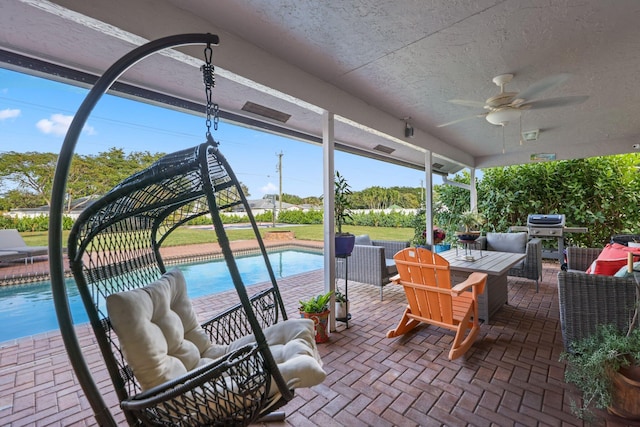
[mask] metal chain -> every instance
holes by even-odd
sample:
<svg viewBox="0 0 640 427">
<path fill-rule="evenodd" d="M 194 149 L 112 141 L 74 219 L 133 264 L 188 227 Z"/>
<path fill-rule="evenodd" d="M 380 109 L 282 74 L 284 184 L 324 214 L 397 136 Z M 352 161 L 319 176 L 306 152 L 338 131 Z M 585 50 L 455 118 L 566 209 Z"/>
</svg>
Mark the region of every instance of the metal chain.
<svg viewBox="0 0 640 427">
<path fill-rule="evenodd" d="M 218 130 L 219 114 L 219 108 L 218 104 L 212 102 L 212 89 L 215 85 L 215 70 L 212 64 L 212 52 L 211 45 L 207 44 L 206 48 L 204 49 L 205 63 L 201 68 L 203 75 L 203 81 L 205 86 L 206 104 L 206 124 L 207 130 L 206 135 L 208 138 L 211 134 L 211 128 L 212 122 L 214 130 Z M 213 116 L 213 122 L 212 119 L 212 114 Z"/>
</svg>

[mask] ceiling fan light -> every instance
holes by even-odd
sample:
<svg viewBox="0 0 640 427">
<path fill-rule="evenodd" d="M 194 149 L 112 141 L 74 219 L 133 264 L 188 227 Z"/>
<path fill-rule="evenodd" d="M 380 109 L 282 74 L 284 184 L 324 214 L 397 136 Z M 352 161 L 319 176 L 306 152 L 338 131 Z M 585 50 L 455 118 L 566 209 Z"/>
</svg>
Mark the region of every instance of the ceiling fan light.
<svg viewBox="0 0 640 427">
<path fill-rule="evenodd" d="M 516 120 L 520 118 L 521 112 L 516 109 L 507 107 L 507 108 L 498 109 L 487 114 L 486 119 L 489 123 L 496 125 L 504 125 L 508 123 Z"/>
</svg>

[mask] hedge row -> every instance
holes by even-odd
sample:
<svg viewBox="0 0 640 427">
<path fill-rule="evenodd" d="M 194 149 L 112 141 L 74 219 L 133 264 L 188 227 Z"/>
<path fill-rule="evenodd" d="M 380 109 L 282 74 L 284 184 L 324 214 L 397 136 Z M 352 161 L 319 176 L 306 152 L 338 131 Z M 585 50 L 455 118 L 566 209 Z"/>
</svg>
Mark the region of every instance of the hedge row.
<svg viewBox="0 0 640 427">
<path fill-rule="evenodd" d="M 353 214 L 350 224 L 358 226 L 393 227 L 413 227 L 414 215 L 408 215 L 397 212 L 385 213 L 370 212 Z M 48 231 L 49 217 L 44 215 L 33 217 L 16 218 L 0 215 L 0 229 L 17 229 L 21 232 L 27 232 Z M 311 210 L 306 212 L 300 211 L 282 211 L 278 217 L 278 222 L 288 224 L 323 224 L 323 212 L 319 210 Z M 226 224 L 246 223 L 249 219 L 244 215 L 222 215 L 222 221 Z M 212 223 L 211 219 L 207 214 L 187 222 L 191 225 L 207 225 Z M 273 222 L 273 215 L 271 211 L 255 215 L 256 222 Z M 63 229 L 68 231 L 72 228 L 74 221 L 71 217 L 63 216 Z"/>
<path fill-rule="evenodd" d="M 414 215 L 391 211 L 390 213 L 381 212 L 353 213 L 348 224 L 358 226 L 389 227 L 395 228 L 400 227 L 413 227 Z M 306 212 L 300 211 L 289 211 L 281 212 L 278 217 L 278 222 L 289 224 L 323 224 L 323 212 L 319 210 L 311 210 Z"/>
<path fill-rule="evenodd" d="M 49 216 L 42 215 L 35 217 L 14 218 L 8 216 L 0 215 L 0 229 L 16 229 L 21 232 L 35 232 L 48 231 L 49 227 Z M 63 230 L 69 230 L 72 228 L 74 221 L 71 217 L 65 216 L 63 218 Z"/>
</svg>

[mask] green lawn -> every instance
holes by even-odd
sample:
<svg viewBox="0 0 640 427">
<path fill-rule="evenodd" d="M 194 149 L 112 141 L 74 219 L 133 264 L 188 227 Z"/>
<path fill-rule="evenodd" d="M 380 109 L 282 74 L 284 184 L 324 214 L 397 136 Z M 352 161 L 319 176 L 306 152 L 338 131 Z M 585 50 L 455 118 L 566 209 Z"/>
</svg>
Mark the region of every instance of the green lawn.
<svg viewBox="0 0 640 427">
<path fill-rule="evenodd" d="M 369 234 L 372 239 L 385 240 L 410 240 L 413 236 L 413 228 L 395 228 L 355 226 L 348 226 L 343 228 L 343 232 L 349 232 L 357 235 L 364 234 Z M 164 246 L 176 246 L 192 244 L 216 242 L 217 239 L 213 230 L 209 230 L 181 227 L 173 232 L 166 242 Z M 293 231 L 297 239 L 323 241 L 323 224 L 318 225 L 306 225 L 275 228 L 279 231 Z M 48 244 L 48 232 L 23 232 L 21 234 L 28 245 L 39 246 Z M 254 238 L 253 229 L 231 229 L 226 231 L 230 240 L 246 240 Z M 63 236 L 63 246 L 66 247 L 69 231 L 64 231 Z M 270 228 L 260 228 L 263 237 L 266 231 L 273 230 Z"/>
</svg>

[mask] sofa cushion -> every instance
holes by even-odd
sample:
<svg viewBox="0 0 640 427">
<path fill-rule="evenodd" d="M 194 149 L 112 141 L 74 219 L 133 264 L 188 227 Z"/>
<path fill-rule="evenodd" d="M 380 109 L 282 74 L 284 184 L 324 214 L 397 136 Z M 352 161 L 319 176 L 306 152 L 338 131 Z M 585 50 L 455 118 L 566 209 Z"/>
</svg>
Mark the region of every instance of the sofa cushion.
<svg viewBox="0 0 640 427">
<path fill-rule="evenodd" d="M 210 362 L 226 353 L 226 346 L 212 344 L 206 333 L 199 324 L 187 293 L 185 281 L 181 271 L 174 269 L 166 273 L 157 281 L 146 287 L 113 294 L 107 297 L 106 304 L 111 322 L 120 341 L 126 359 L 144 390 L 151 388 L 178 377 L 197 367 Z"/>
<path fill-rule="evenodd" d="M 638 272 L 640 272 L 640 261 L 638 261 L 633 264 L 633 270 L 632 272 L 628 272 L 628 267 L 625 263 L 625 266 L 621 267 L 614 275 L 616 277 L 633 277 L 634 273 L 633 271 Z"/>
<path fill-rule="evenodd" d="M 371 246 L 372 244 L 372 242 L 369 235 L 367 234 L 363 234 L 365 235 L 359 235 L 355 237 L 355 244 L 358 245 L 366 245 Z"/>
<path fill-rule="evenodd" d="M 195 312 L 187 293 L 185 279 L 178 268 L 164 274 L 160 279 L 146 287 L 113 294 L 108 297 L 106 303 L 110 319 L 122 347 L 125 358 L 144 390 L 159 385 L 176 378 L 195 368 L 208 364 L 220 357 L 245 345 L 256 343 L 253 334 L 241 338 L 228 345 L 219 345 L 211 342 L 208 335 L 196 320 Z M 284 379 L 289 387 L 310 387 L 321 383 L 326 376 L 315 342 L 313 321 L 306 319 L 290 319 L 267 327 L 263 331 L 273 356 Z M 273 384 L 271 388 L 272 395 L 279 389 Z"/>
<path fill-rule="evenodd" d="M 640 256 L 640 248 L 631 248 L 618 243 L 611 244 L 607 244 L 600 253 L 597 258 L 585 272 L 589 274 L 612 275 L 616 274 L 621 267 L 626 266 L 629 252 L 631 252 Z"/>
<path fill-rule="evenodd" d="M 315 344 L 315 333 L 313 319 L 289 319 L 277 323 L 268 327 L 263 330 L 264 335 L 279 370 L 287 384 L 289 388 L 302 387 L 311 387 L 322 383 L 326 376 L 320 355 Z M 229 346 L 229 351 L 233 351 L 245 345 L 255 343 L 255 336 L 251 334 L 232 342 Z M 278 390 L 276 384 L 272 383 L 271 393 Z"/>
<path fill-rule="evenodd" d="M 526 232 L 508 233 L 495 233 L 489 232 L 486 236 L 487 250 L 514 253 L 525 253 L 528 237 Z"/>
<path fill-rule="evenodd" d="M 594 261 L 589 268 L 586 273 L 591 274 L 611 276 L 615 275 L 621 268 L 626 268 L 627 264 L 627 258 L 621 258 L 619 259 L 604 259 L 602 260 L 598 259 Z"/>
</svg>

